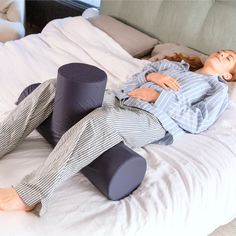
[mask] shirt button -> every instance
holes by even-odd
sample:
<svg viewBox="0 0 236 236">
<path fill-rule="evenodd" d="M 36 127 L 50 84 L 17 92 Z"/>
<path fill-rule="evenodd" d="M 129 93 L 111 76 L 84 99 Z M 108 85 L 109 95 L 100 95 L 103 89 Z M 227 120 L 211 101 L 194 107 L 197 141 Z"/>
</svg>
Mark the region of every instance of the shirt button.
<svg viewBox="0 0 236 236">
<path fill-rule="evenodd" d="M 121 92 L 124 93 L 124 90 L 122 88 Z"/>
</svg>

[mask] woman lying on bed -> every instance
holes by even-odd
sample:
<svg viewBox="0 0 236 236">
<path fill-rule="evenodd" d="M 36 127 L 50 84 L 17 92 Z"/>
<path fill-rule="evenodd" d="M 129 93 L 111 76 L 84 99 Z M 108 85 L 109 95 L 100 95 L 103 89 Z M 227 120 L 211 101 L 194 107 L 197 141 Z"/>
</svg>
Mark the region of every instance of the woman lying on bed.
<svg viewBox="0 0 236 236">
<path fill-rule="evenodd" d="M 134 75 L 123 87 L 120 91 L 116 91 L 112 101 L 105 93 L 103 106 L 93 111 L 64 134 L 43 164 L 30 174 L 25 177 L 16 187 L 0 189 L 0 209 L 4 211 L 13 211 L 17 210 L 26 211 L 32 210 L 36 205 L 41 206 L 40 215 L 46 211 L 49 200 L 55 188 L 67 179 L 75 174 L 111 147 L 123 141 L 131 147 L 141 147 L 149 143 L 170 144 L 184 132 L 188 132 L 196 134 L 208 129 L 228 107 L 227 81 L 235 81 L 236 71 L 236 53 L 230 50 L 225 50 L 213 54 L 209 56 L 202 67 L 194 72 L 189 71 L 189 64 L 183 61 L 179 62 L 173 62 L 165 60 L 148 64 L 141 72 Z M 0 125 L 0 153 L 1 157 L 12 150 L 50 114 L 55 94 L 55 80 L 48 80 L 40 85 L 34 92 L 15 108 Z"/>
</svg>

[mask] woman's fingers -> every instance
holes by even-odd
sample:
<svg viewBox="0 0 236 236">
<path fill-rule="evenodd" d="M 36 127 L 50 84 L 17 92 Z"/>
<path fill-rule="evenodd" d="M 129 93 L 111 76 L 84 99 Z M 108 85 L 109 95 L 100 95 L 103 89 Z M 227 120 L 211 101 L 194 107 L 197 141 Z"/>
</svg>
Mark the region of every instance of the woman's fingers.
<svg viewBox="0 0 236 236">
<path fill-rule="evenodd" d="M 179 89 L 178 90 L 180 89 L 180 85 L 176 79 L 172 78 L 171 78 L 173 83 L 177 86 L 175 87 Z"/>
<path fill-rule="evenodd" d="M 133 98 L 139 99 L 149 102 L 155 102 L 158 97 L 159 97 L 159 93 L 154 89 L 150 88 L 139 88 L 137 89 L 136 89 L 128 93 L 129 96 Z"/>
<path fill-rule="evenodd" d="M 139 97 L 139 99 L 142 95 L 143 97 L 144 89 L 140 88 L 136 89 L 135 89 L 129 92 L 128 95 L 136 98 Z"/>
<path fill-rule="evenodd" d="M 167 85 L 167 86 L 163 83 L 164 84 L 159 85 L 166 90 L 170 87 Z"/>
<path fill-rule="evenodd" d="M 162 84 L 160 86 L 165 89 L 170 89 L 176 91 L 180 90 L 179 89 L 175 84 L 169 81 L 167 81 Z"/>
<path fill-rule="evenodd" d="M 130 96 L 136 96 L 137 95 L 137 91 L 135 90 L 132 91 L 127 94 Z"/>
<path fill-rule="evenodd" d="M 180 85 L 179 84 L 175 79 L 171 78 L 167 80 L 163 83 L 167 86 L 167 87 L 173 90 L 178 91 L 180 89 Z"/>
</svg>

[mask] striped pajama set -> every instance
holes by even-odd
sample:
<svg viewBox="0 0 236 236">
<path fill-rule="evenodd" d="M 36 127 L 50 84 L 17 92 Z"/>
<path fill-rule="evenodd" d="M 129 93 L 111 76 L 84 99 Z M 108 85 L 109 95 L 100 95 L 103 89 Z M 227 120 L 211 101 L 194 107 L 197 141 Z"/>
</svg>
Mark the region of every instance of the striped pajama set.
<svg viewBox="0 0 236 236">
<path fill-rule="evenodd" d="M 150 143 L 170 144 L 181 134 L 185 132 L 198 133 L 208 128 L 226 108 L 228 103 L 226 83 L 219 76 L 202 75 L 188 71 L 189 64 L 182 62 L 170 62 L 166 60 L 148 64 L 142 71 L 132 76 L 122 88 L 114 93 L 106 90 L 102 107 L 94 110 L 68 130 L 61 138 L 44 163 L 31 173 L 23 178 L 19 184 L 15 186 L 17 193 L 28 206 L 38 205 L 39 216 L 47 211 L 50 198 L 55 188 L 61 183 L 75 174 L 107 150 L 122 141 L 131 148 L 140 147 Z M 38 87 L 18 105 L 0 125 L 0 157 L 11 151 L 29 134 L 52 113 L 57 80 L 53 79 L 43 83 Z M 157 85 L 146 81 L 145 75 L 155 71 L 168 75 L 177 79 L 182 89 L 178 92 L 163 89 Z M 128 97 L 128 92 L 139 87 L 147 87 L 152 88 L 160 92 L 160 96 L 154 104 Z"/>
<path fill-rule="evenodd" d="M 56 187 L 62 182 L 75 174 L 94 160 L 107 150 L 122 141 L 131 148 L 140 147 L 153 142 L 161 138 L 165 135 L 165 131 L 160 124 L 157 118 L 145 111 L 134 108 L 127 108 L 119 106 L 119 101 L 110 93 L 106 92 L 102 107 L 94 110 L 76 124 L 63 135 L 44 163 L 31 173 L 23 178 L 23 179 L 15 188 L 18 194 L 21 198 L 29 207 L 39 203 L 36 210 L 42 215 L 46 212 L 51 195 Z M 0 157 L 12 150 L 30 133 L 49 116 L 53 109 L 53 101 L 55 94 L 55 80 L 50 80 L 43 83 L 37 88 L 18 105 L 0 125 Z"/>
</svg>

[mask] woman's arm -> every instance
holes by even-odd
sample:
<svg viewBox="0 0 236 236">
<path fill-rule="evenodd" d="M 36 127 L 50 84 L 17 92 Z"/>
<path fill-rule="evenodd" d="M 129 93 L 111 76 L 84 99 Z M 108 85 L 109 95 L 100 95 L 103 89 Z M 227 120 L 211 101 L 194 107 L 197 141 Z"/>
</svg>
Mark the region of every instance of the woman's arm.
<svg viewBox="0 0 236 236">
<path fill-rule="evenodd" d="M 155 72 L 159 70 L 161 63 L 161 61 L 157 61 L 159 62 L 154 62 L 147 65 L 142 69 L 142 71 L 135 74 L 134 74 L 124 85 L 123 91 L 125 87 L 126 89 L 124 90 L 130 91 L 141 86 L 142 85 L 147 82 L 146 77 L 149 73 Z"/>
<path fill-rule="evenodd" d="M 121 98 L 120 99 L 128 97 L 128 93 L 140 87 L 147 82 L 152 82 L 156 84 L 165 89 L 168 88 L 178 91 L 180 87 L 178 83 L 175 79 L 160 73 L 158 73 L 158 71 L 162 71 L 175 68 L 177 69 L 182 65 L 166 60 L 162 60 L 160 61 L 151 63 L 145 66 L 142 71 L 135 74 L 124 84 L 120 90 L 116 92 L 117 97 Z"/>
<path fill-rule="evenodd" d="M 161 61 L 158 62 L 150 63 L 143 68 L 142 71 L 135 74 L 125 83 L 124 84 L 120 89 L 115 92 L 116 96 L 120 99 L 128 98 L 129 97 L 128 93 L 138 88 L 147 82 L 146 77 L 146 75 L 152 72 L 158 71 L 160 67 L 161 63 Z"/>
<path fill-rule="evenodd" d="M 180 88 L 180 86 L 176 79 L 164 74 L 162 74 L 158 72 L 153 72 L 146 75 L 146 80 L 150 82 L 152 82 L 156 84 L 165 89 L 171 89 L 175 91 L 178 91 Z"/>
<path fill-rule="evenodd" d="M 166 111 L 169 116 L 176 121 L 181 128 L 191 133 L 199 133 L 206 130 L 218 119 L 220 115 L 224 112 L 228 105 L 228 89 L 226 85 L 221 84 L 217 84 L 216 86 L 208 91 L 204 99 L 194 104 L 188 104 L 185 99 L 181 96 L 175 95 L 174 102 L 171 103 L 167 111 Z M 157 101 L 158 103 L 158 98 Z"/>
</svg>

